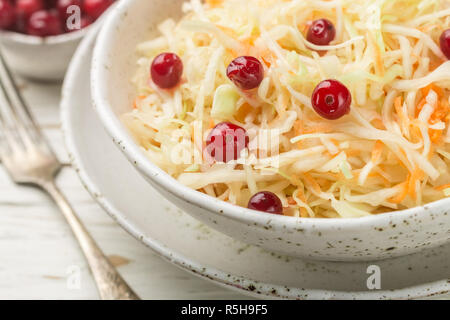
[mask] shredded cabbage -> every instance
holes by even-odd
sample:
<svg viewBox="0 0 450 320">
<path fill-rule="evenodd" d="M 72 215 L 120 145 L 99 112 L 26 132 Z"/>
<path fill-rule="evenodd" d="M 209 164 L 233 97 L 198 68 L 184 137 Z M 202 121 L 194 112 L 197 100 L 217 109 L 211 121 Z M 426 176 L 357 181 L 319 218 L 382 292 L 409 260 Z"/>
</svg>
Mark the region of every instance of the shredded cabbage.
<svg viewBox="0 0 450 320">
<path fill-rule="evenodd" d="M 273 191 L 281 199 L 287 215 L 305 218 L 354 218 L 414 207 L 450 196 L 450 63 L 439 48 L 439 38 L 443 30 L 450 28 L 450 0 L 246 0 L 191 0 L 182 5 L 185 15 L 179 22 L 169 19 L 161 23 L 158 35 L 138 46 L 137 71 L 133 81 L 137 89 L 132 111 L 122 116 L 124 122 L 150 160 L 187 186 L 214 197 L 241 206 L 246 206 L 250 197 L 260 191 Z M 246 129 L 249 134 L 249 149 L 242 152 L 239 159 L 226 164 L 215 162 L 205 151 L 205 140 L 211 129 L 221 121 L 230 121 Z M 313 110 L 310 98 L 315 87 L 321 80 L 335 78 L 347 86 L 353 97 L 352 112 L 338 121 L 326 121 Z M 264 65 L 264 78 L 258 89 L 250 92 L 242 92 L 228 78 L 225 69 L 234 58 L 246 55 L 257 57 Z M 154 57 L 162 52 L 174 52 L 181 57 L 184 67 L 183 78 L 179 86 L 171 90 L 160 90 L 149 78 L 149 69 Z M 305 38 L 311 21 L 325 17 L 336 25 L 336 39 L 327 46 L 316 46 Z M 270 130 L 271 136 L 262 135 Z"/>
<path fill-rule="evenodd" d="M 448 189 L 444 189 L 444 193 L 446 197 L 450 197 L 450 188 L 446 188 Z"/>
<path fill-rule="evenodd" d="M 211 112 L 211 117 L 217 119 L 223 119 L 228 120 L 232 118 L 236 110 L 237 101 L 239 100 L 240 96 L 232 85 L 225 84 L 218 87 L 215 92 L 214 99 Z"/>
</svg>

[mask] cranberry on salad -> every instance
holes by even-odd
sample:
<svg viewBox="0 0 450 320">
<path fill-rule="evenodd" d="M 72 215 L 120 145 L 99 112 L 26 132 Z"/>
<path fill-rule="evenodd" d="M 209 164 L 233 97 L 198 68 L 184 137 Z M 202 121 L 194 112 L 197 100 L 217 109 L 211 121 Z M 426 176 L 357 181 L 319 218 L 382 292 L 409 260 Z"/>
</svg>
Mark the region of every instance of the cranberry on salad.
<svg viewBox="0 0 450 320">
<path fill-rule="evenodd" d="M 319 115 L 328 120 L 336 120 L 344 116 L 350 112 L 352 97 L 350 92 L 345 85 L 336 80 L 325 80 L 318 84 L 313 93 L 311 102 L 314 109 Z"/>
<path fill-rule="evenodd" d="M 282 203 L 278 196 L 271 192 L 267 191 L 263 191 L 253 195 L 248 204 L 248 208 L 251 209 L 268 213 L 272 214 L 283 215 L 283 208 Z"/>
<path fill-rule="evenodd" d="M 242 150 L 248 148 L 249 138 L 245 129 L 239 126 L 229 122 L 222 122 L 215 126 L 210 133 L 206 142 L 206 147 L 208 152 L 216 161 L 226 163 L 239 159 Z"/>
<path fill-rule="evenodd" d="M 183 72 L 183 64 L 181 58 L 177 55 L 173 53 L 162 53 L 155 58 L 152 63 L 151 68 L 151 76 L 154 83 L 159 87 L 163 89 L 169 89 L 173 88 L 178 85 L 181 79 Z"/>
<path fill-rule="evenodd" d="M 336 34 L 336 30 L 332 22 L 326 19 L 320 19 L 312 22 L 312 24 L 309 29 L 307 35 L 307 40 L 312 43 L 320 46 L 329 45 L 331 41 L 335 39 Z"/>
<path fill-rule="evenodd" d="M 235 59 L 230 63 L 227 69 L 227 75 L 230 80 L 239 88 L 243 90 L 249 90 L 257 88 L 261 83 L 264 77 L 264 69 L 262 64 L 257 58 L 250 56 L 243 56 Z"/>
<path fill-rule="evenodd" d="M 440 46 L 442 51 L 447 58 L 450 59 L 450 29 L 448 29 L 444 31 L 440 37 Z"/>
</svg>

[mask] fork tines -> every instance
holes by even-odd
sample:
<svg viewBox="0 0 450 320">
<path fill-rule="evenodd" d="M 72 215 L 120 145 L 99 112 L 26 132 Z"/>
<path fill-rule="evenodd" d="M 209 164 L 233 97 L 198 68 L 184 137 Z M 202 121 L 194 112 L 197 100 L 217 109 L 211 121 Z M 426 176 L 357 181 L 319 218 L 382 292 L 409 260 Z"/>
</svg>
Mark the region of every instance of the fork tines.
<svg viewBox="0 0 450 320">
<path fill-rule="evenodd" d="M 40 131 L 21 94 L 17 85 L 14 80 L 10 70 L 7 66 L 1 51 L 0 52 L 0 122 L 1 152 L 10 152 L 18 147 L 27 148 L 34 145 L 39 145 L 41 148 L 45 146 L 46 151 L 50 151 L 44 140 Z"/>
</svg>

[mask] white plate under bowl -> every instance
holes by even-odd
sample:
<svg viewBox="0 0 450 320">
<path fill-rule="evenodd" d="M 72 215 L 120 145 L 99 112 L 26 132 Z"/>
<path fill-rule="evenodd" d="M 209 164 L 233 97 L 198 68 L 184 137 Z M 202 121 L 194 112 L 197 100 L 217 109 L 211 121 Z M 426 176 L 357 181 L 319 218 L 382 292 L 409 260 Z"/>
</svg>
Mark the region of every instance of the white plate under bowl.
<svg viewBox="0 0 450 320">
<path fill-rule="evenodd" d="M 73 163 L 83 183 L 97 202 L 127 231 L 167 260 L 185 270 L 221 285 L 248 295 L 265 298 L 308 299 L 409 299 L 442 296 L 450 293 L 450 244 L 410 256 L 371 263 L 367 262 L 350 263 L 309 261 L 280 255 L 239 242 L 205 226 L 167 202 L 150 186 L 121 153 L 107 135 L 91 106 L 89 70 L 95 34 L 91 33 L 83 42 L 73 59 L 64 84 L 62 106 L 62 118 L 67 146 Z M 373 264 L 381 269 L 381 290 L 370 291 L 367 287 L 367 268 Z"/>
</svg>

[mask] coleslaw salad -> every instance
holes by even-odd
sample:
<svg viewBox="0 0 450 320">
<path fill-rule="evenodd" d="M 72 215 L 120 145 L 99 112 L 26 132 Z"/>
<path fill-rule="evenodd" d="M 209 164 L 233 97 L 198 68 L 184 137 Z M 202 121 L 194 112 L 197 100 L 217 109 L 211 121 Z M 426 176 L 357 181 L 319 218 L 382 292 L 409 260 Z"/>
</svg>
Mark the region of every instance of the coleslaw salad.
<svg viewBox="0 0 450 320">
<path fill-rule="evenodd" d="M 185 16 L 180 22 L 166 20 L 159 26 L 160 36 L 138 46 L 138 70 L 133 80 L 137 89 L 133 110 L 123 116 L 123 120 L 151 161 L 189 187 L 233 204 L 246 206 L 252 194 L 265 190 L 275 193 L 282 201 L 285 215 L 307 218 L 352 218 L 415 207 L 450 196 L 450 63 L 439 48 L 438 39 L 441 33 L 450 26 L 450 2 L 443 0 L 336 0 L 328 1 L 306 0 L 289 1 L 271 0 L 209 0 L 204 2 L 193 0 L 183 5 Z M 270 131 L 267 154 L 244 152 L 238 161 L 225 164 L 204 160 L 204 140 L 214 125 L 225 120 L 238 124 L 250 132 Z M 332 78 L 341 81 L 352 92 L 353 102 L 350 115 L 335 121 L 324 120 L 313 111 L 310 96 L 319 81 Z M 265 76 L 258 89 L 249 93 L 237 89 L 227 77 L 226 68 L 233 58 L 250 54 L 263 62 Z M 160 90 L 149 78 L 149 68 L 156 55 L 165 51 L 176 52 L 182 59 L 185 67 L 182 83 L 172 90 Z M 318 46 L 306 40 L 304 35 L 312 21 L 318 18 L 329 18 L 336 26 L 336 39 L 327 46 Z M 260 151 L 259 134 L 253 134 L 250 141 L 253 150 Z M 175 161 L 184 155 L 188 153 L 188 161 Z"/>
</svg>

